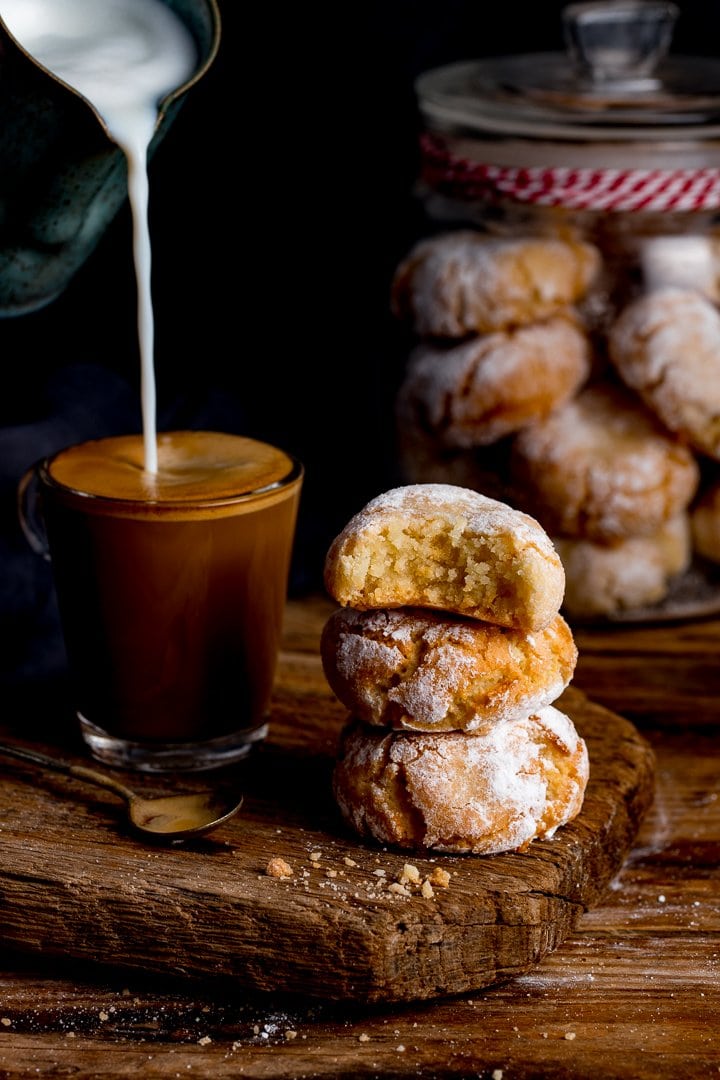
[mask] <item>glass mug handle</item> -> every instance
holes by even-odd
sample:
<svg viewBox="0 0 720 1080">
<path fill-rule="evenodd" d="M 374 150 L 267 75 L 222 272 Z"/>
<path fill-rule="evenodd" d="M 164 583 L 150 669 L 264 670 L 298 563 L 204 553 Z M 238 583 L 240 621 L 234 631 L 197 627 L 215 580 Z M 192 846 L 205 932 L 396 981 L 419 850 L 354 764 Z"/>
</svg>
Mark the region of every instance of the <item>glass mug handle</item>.
<svg viewBox="0 0 720 1080">
<path fill-rule="evenodd" d="M 40 485 L 39 468 L 37 464 L 28 469 L 21 478 L 18 486 L 17 497 L 17 506 L 20 525 L 31 549 L 46 560 L 50 562 L 50 555 L 43 513 Z"/>
</svg>

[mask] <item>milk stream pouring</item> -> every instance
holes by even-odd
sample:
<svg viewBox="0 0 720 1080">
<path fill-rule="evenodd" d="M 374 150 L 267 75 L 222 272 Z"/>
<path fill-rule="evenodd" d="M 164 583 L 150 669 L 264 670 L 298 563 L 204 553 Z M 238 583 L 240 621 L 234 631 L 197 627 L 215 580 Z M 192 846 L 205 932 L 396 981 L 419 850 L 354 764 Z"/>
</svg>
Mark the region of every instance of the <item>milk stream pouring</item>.
<svg viewBox="0 0 720 1080">
<path fill-rule="evenodd" d="M 159 101 L 186 81 L 196 68 L 197 52 L 191 33 L 162 0 L 0 0 L 0 13 L 11 34 L 45 68 L 87 99 L 104 121 L 109 134 L 126 155 L 128 170 L 128 190 L 133 222 L 133 245 L 138 297 L 137 312 L 141 367 L 141 390 L 145 472 L 157 473 L 156 394 L 154 370 L 154 324 L 151 293 L 151 247 L 148 223 L 147 151 L 157 122 Z"/>
</svg>

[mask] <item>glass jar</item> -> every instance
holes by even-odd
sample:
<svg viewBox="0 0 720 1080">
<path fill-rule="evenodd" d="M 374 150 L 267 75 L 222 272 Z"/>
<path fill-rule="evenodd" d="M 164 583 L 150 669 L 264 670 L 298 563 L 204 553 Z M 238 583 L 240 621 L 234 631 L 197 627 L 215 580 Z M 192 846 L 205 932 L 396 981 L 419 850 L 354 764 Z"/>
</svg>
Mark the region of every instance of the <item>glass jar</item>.
<svg viewBox="0 0 720 1080">
<path fill-rule="evenodd" d="M 670 49 L 678 8 L 662 1 L 570 3 L 562 12 L 566 51 L 461 61 L 423 73 L 415 84 L 423 127 L 417 192 L 424 210 L 426 231 L 395 271 L 392 310 L 409 325 L 414 340 L 397 402 L 398 454 L 406 482 L 442 481 L 466 484 L 533 513 L 556 541 L 567 570 L 566 613 L 573 618 L 624 621 L 677 618 L 720 611 L 720 206 L 720 63 L 700 57 L 673 56 Z M 592 253 L 592 273 L 563 271 L 553 262 L 556 252 Z M 570 374 L 557 370 L 567 344 L 586 354 Z"/>
</svg>

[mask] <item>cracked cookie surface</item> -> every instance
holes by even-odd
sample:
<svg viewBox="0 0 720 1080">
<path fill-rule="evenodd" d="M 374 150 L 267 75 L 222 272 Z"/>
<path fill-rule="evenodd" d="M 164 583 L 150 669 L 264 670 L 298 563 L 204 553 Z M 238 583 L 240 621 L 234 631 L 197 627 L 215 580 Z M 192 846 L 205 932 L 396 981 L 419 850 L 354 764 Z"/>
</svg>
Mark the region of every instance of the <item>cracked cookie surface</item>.
<svg viewBox="0 0 720 1080">
<path fill-rule="evenodd" d="M 340 608 L 328 618 L 321 637 L 321 659 L 330 688 L 350 713 L 370 724 L 405 730 L 482 732 L 505 720 L 519 719 L 555 701 L 572 679 L 578 654 L 570 628 L 559 614 L 545 628 L 532 632 L 505 628 L 432 611 L 408 608 L 362 612 Z"/>
<path fill-rule="evenodd" d="M 625 308 L 609 332 L 608 345 L 610 358 L 623 380 L 638 393 L 668 429 L 687 441 L 693 448 L 716 460 L 720 460 L 720 313 L 715 305 L 698 291 L 674 287 L 664 287 L 652 291 L 634 301 Z"/>
<path fill-rule="evenodd" d="M 551 534 L 602 542 L 655 534 L 665 522 L 685 511 L 696 491 L 699 480 L 699 467 L 693 454 L 664 428 L 653 414 L 625 388 L 609 382 L 598 382 L 585 387 L 576 397 L 545 420 L 517 434 L 511 452 L 511 471 L 518 488 L 525 493 L 530 507 Z"/>
<path fill-rule="evenodd" d="M 428 849 L 451 853 L 491 854 L 525 849 L 535 838 L 548 838 L 580 812 L 589 775 L 588 749 L 569 718 L 552 705 L 528 717 L 499 724 L 482 736 L 459 732 L 430 734 L 389 732 L 352 720 L 343 731 L 333 777 L 334 794 L 343 818 L 360 835 L 403 848 Z"/>
<path fill-rule="evenodd" d="M 600 272 L 601 260 L 598 249 L 587 242 L 534 237 L 516 239 L 491 237 L 478 231 L 461 229 L 420 240 L 396 268 L 391 289 L 392 308 L 398 318 L 409 321 L 420 337 L 457 338 L 523 325 L 545 318 L 583 298 Z"/>
</svg>

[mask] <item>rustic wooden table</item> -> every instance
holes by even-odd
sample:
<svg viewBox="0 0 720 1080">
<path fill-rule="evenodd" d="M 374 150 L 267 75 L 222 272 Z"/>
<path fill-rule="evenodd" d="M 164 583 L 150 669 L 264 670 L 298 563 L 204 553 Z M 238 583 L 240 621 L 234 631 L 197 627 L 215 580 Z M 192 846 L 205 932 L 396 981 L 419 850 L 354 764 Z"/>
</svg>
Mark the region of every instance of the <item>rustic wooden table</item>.
<svg viewBox="0 0 720 1080">
<path fill-rule="evenodd" d="M 558 947 L 525 974 L 495 987 L 413 1003 L 367 1005 L 243 991 L 232 980 L 155 974 L 94 963 L 91 941 L 86 961 L 64 957 L 44 935 L 45 918 L 40 906 L 35 914 L 36 932 L 27 950 L 17 947 L 18 929 L 13 920 L 11 948 L 4 951 L 0 976 L 0 1077 L 71 1075 L 76 1078 L 140 1077 L 377 1078 L 477 1078 L 499 1080 L 574 1078 L 679 1080 L 720 1075 L 720 770 L 718 764 L 720 673 L 720 620 L 712 618 L 679 624 L 575 630 L 580 656 L 573 684 L 595 701 L 630 720 L 656 754 L 655 799 L 622 869 Z M 302 682 L 305 691 L 324 693 L 317 652 L 319 631 L 331 607 L 318 596 L 289 604 L 278 690 L 286 698 Z M 13 911 L 14 868 L 8 865 L 8 836 L 13 820 L 6 807 L 0 814 L 1 905 Z M 57 861 L 78 855 L 56 843 Z M 44 867 L 34 869 L 40 883 Z"/>
</svg>

